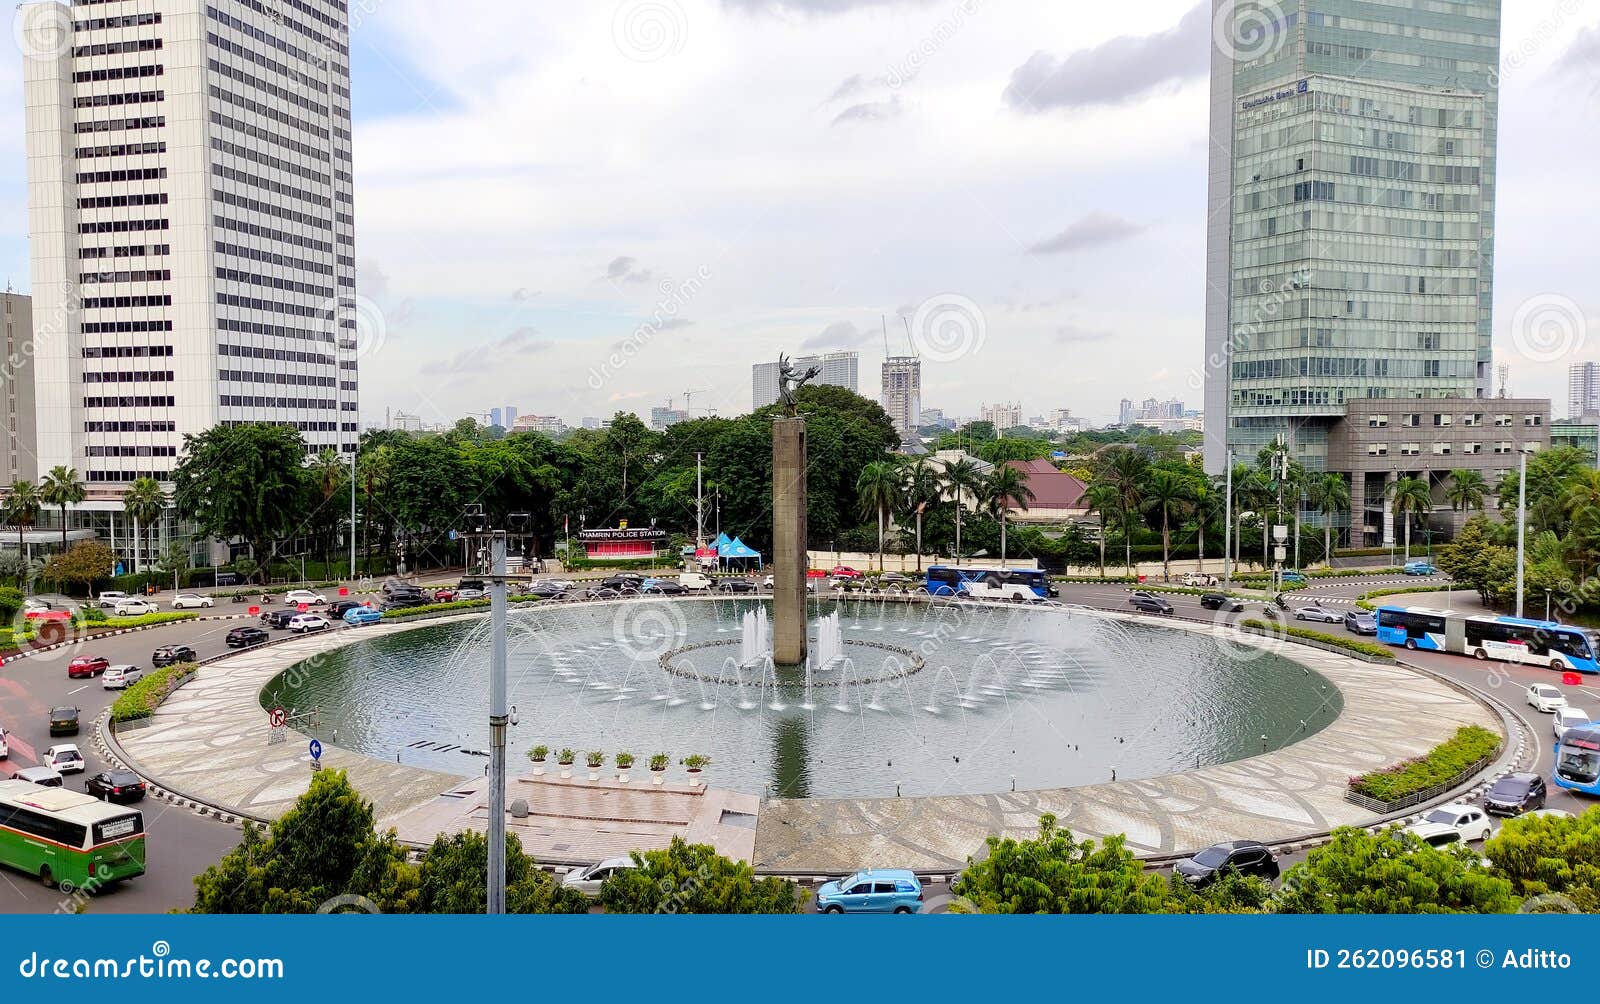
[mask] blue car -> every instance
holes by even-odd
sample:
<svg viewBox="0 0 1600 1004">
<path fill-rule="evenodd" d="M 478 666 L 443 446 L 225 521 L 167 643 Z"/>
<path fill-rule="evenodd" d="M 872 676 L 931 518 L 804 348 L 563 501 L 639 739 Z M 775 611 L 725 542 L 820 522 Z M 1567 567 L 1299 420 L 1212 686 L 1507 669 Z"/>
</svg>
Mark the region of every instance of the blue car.
<svg viewBox="0 0 1600 1004">
<path fill-rule="evenodd" d="M 1283 572 L 1281 578 L 1283 583 L 1290 584 L 1302 584 L 1308 581 L 1307 577 L 1302 573 L 1298 571 L 1289 570 Z"/>
<path fill-rule="evenodd" d="M 1404 567 L 1404 572 L 1406 575 L 1429 576 L 1437 574 L 1437 569 L 1431 562 L 1422 560 L 1408 562 Z"/>
<path fill-rule="evenodd" d="M 384 618 L 381 612 L 368 606 L 356 606 L 346 611 L 342 618 L 348 625 L 357 626 L 378 623 Z"/>
<path fill-rule="evenodd" d="M 913 872 L 899 869 L 876 869 L 861 871 L 841 881 L 824 883 L 816 892 L 816 910 L 828 914 L 857 913 L 909 914 L 918 912 L 922 904 L 922 885 Z"/>
</svg>

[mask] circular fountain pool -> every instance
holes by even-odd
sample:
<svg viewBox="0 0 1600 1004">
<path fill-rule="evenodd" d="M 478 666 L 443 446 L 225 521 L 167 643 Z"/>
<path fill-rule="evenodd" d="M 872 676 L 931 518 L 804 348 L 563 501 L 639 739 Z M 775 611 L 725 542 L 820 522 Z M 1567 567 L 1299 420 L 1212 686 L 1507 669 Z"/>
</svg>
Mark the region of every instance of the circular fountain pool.
<svg viewBox="0 0 1600 1004">
<path fill-rule="evenodd" d="M 790 670 L 750 657 L 745 614 L 765 609 L 760 600 L 635 601 L 513 610 L 510 648 L 510 701 L 519 711 L 508 741 L 517 763 L 533 745 L 632 754 L 708 755 L 711 785 L 794 798 L 1002 792 L 1149 777 L 1251 756 L 1302 740 L 1337 718 L 1343 703 L 1335 686 L 1297 663 L 1260 650 L 1226 646 L 1204 634 L 1131 623 L 1079 610 L 845 600 L 811 604 L 814 664 Z M 487 618 L 425 627 L 364 640 L 288 669 L 262 691 L 264 704 L 319 710 L 324 734 L 336 730 L 340 745 L 380 758 L 469 775 L 482 772 L 487 738 Z"/>
</svg>

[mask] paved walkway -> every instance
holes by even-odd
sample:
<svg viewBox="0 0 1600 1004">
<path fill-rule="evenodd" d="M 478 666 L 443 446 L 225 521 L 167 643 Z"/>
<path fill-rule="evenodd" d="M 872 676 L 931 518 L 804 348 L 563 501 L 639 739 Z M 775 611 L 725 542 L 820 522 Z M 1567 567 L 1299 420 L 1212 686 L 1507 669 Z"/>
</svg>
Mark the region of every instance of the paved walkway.
<svg viewBox="0 0 1600 1004">
<path fill-rule="evenodd" d="M 1475 699 L 1437 679 L 1394 665 L 1376 665 L 1300 646 L 1245 638 L 1231 629 L 1167 620 L 1162 627 L 1213 633 L 1233 645 L 1279 646 L 1282 654 L 1320 673 L 1342 692 L 1344 712 L 1333 724 L 1299 744 L 1262 756 L 1159 778 L 1074 788 L 990 795 L 893 799 L 773 800 L 760 807 L 756 798 L 712 791 L 699 812 L 632 787 L 575 785 L 513 781 L 507 804 L 524 797 L 533 811 L 519 823 L 529 850 L 559 860 L 591 858 L 664 843 L 674 833 L 702 836 L 735 852 L 751 853 L 758 868 L 827 875 L 870 865 L 942 870 L 960 868 L 990 834 L 1031 836 L 1042 812 L 1053 812 L 1079 836 L 1127 833 L 1131 848 L 1146 855 L 1187 851 L 1224 839 L 1289 840 L 1342 825 L 1369 823 L 1371 816 L 1342 799 L 1348 777 L 1423 753 L 1466 723 L 1500 730 L 1500 719 Z M 414 622 L 334 632 L 250 651 L 202 668 L 196 681 L 173 695 L 148 726 L 118 737 L 138 771 L 188 796 L 249 816 L 275 818 L 292 805 L 310 781 L 305 737 L 292 735 L 284 745 L 268 746 L 266 717 L 257 696 L 268 681 L 288 666 L 360 639 L 408 630 Z M 357 788 L 375 804 L 381 826 L 404 825 L 409 839 L 427 841 L 427 830 L 481 825 L 482 781 L 377 760 L 326 744 L 323 765 L 347 771 Z M 760 812 L 752 846 L 707 824 L 747 828 L 749 812 Z"/>
<path fill-rule="evenodd" d="M 1221 840 L 1245 838 L 1274 842 L 1371 821 L 1372 814 L 1342 799 L 1348 777 L 1423 753 L 1466 723 L 1501 731 L 1501 720 L 1476 700 L 1442 682 L 1398 666 L 1372 664 L 1287 643 L 1280 653 L 1322 674 L 1342 692 L 1345 711 L 1334 723 L 1301 743 L 1262 756 L 1163 777 L 1074 788 L 989 795 L 902 799 L 796 800 L 768 801 L 758 826 L 756 867 L 769 870 L 831 874 L 874 865 L 934 870 L 958 868 L 983 848 L 987 835 L 1035 836 L 1040 814 L 1050 812 L 1081 838 L 1125 833 L 1135 853 L 1154 855 L 1197 849 Z M 1240 635 L 1224 629 L 1170 622 L 1163 627 L 1214 633 L 1240 645 Z"/>
</svg>

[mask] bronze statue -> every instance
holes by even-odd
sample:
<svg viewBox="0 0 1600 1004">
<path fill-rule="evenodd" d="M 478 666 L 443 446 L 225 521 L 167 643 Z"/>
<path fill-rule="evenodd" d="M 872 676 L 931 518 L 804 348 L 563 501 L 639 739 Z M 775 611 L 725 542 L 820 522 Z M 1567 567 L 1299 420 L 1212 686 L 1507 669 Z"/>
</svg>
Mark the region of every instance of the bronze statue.
<svg viewBox="0 0 1600 1004">
<path fill-rule="evenodd" d="M 790 363 L 787 355 L 780 354 L 779 367 L 779 394 L 788 415 L 795 418 L 798 414 L 796 392 L 803 386 L 821 373 L 821 368 L 816 366 L 810 367 L 804 374 L 800 374 Z"/>
</svg>

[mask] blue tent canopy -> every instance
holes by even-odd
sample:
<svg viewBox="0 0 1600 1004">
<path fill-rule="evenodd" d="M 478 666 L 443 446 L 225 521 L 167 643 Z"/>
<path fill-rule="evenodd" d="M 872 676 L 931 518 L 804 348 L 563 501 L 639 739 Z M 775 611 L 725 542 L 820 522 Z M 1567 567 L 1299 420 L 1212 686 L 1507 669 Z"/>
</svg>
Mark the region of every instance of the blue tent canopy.
<svg viewBox="0 0 1600 1004">
<path fill-rule="evenodd" d="M 737 538 L 727 542 L 725 536 L 719 539 L 718 553 L 719 559 L 723 561 L 756 559 L 759 563 L 761 559 L 760 553 L 750 548 Z"/>
</svg>

